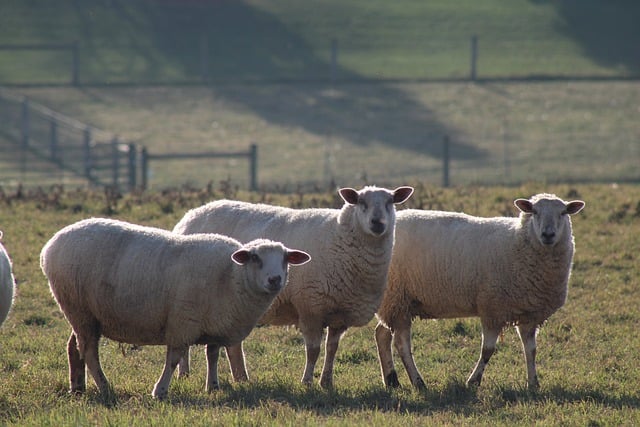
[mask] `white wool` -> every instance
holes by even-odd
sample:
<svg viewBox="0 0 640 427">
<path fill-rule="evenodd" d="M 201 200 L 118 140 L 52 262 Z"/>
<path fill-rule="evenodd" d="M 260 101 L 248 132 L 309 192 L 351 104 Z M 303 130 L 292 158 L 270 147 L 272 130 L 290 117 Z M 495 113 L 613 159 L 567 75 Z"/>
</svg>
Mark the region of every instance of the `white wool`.
<svg viewBox="0 0 640 427">
<path fill-rule="evenodd" d="M 517 325 L 525 346 L 535 347 L 535 334 L 542 323 L 565 303 L 574 250 L 574 243 L 569 215 L 579 212 L 585 204 L 581 201 L 565 202 L 553 195 L 539 194 L 529 200 L 519 199 L 515 203 L 522 211 L 519 218 L 498 217 L 494 218 L 481 218 L 454 212 L 406 210 L 397 214 L 396 241 L 388 278 L 388 287 L 377 315 L 381 322 L 376 331 L 383 378 L 388 385 L 398 385 L 391 354 L 390 333 L 415 387 L 421 387 L 423 383 L 411 355 L 410 340 L 411 319 L 415 317 L 428 318 L 452 318 L 476 316 L 480 318 L 483 326 L 485 361 L 482 356 L 469 381 L 479 385 L 484 367 L 493 349 L 492 341 L 507 324 Z M 528 358 L 529 385 L 536 386 L 537 381 L 533 356 Z"/>
<path fill-rule="evenodd" d="M 163 375 L 154 388 L 154 397 L 165 397 L 175 364 L 192 343 L 210 344 L 217 354 L 218 347 L 238 343 L 248 335 L 286 281 L 289 250 L 279 243 L 263 240 L 252 242 L 244 246 L 234 239 L 219 235 L 179 235 L 163 230 L 106 219 L 87 219 L 63 228 L 50 239 L 41 251 L 41 267 L 47 277 L 54 296 L 73 329 L 69 351 L 79 351 L 101 391 L 108 391 L 109 386 L 97 360 L 97 341 L 101 335 L 120 342 L 143 345 L 167 345 L 167 361 Z M 84 384 L 79 372 L 84 366 L 75 366 L 70 356 L 70 371 L 77 370 L 71 377 L 72 391 L 83 391 Z M 209 365 L 207 389 L 217 386 L 217 368 Z M 237 255 L 247 253 L 260 259 L 254 263 L 245 256 L 239 266 Z M 78 349 L 73 349 L 76 340 Z"/>
<path fill-rule="evenodd" d="M 383 295 L 394 241 L 395 215 L 395 204 L 404 202 L 414 191 L 409 187 L 401 187 L 395 190 L 373 187 L 366 187 L 361 190 L 345 189 L 339 191 L 345 202 L 343 209 L 298 209 L 226 200 L 216 201 L 189 211 L 173 230 L 178 233 L 221 232 L 243 241 L 258 237 L 266 237 L 303 249 L 310 254 L 314 261 L 291 272 L 288 286 L 277 298 L 259 323 L 275 325 L 296 325 L 304 335 L 308 361 L 301 381 L 311 383 L 324 328 L 329 327 L 325 363 L 320 382 L 325 388 L 332 385 L 333 361 L 339 338 L 348 327 L 366 325 L 374 316 Z M 237 379 L 247 379 L 247 374 L 241 360 L 230 355 L 230 362 L 235 371 L 242 373 Z M 227 349 L 233 353 L 242 353 L 239 349 Z"/>
</svg>

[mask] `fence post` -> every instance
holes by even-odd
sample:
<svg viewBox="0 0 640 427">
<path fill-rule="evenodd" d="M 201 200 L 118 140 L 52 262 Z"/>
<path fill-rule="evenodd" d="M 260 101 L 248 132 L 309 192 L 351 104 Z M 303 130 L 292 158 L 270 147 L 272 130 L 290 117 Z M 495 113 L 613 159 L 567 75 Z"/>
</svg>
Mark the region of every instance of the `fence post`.
<svg viewBox="0 0 640 427">
<path fill-rule="evenodd" d="M 129 188 L 129 191 L 133 191 L 135 188 L 137 183 L 137 179 L 136 161 L 137 157 L 136 146 L 132 143 L 128 143 L 128 170 L 129 180 L 128 184 Z"/>
<path fill-rule="evenodd" d="M 22 102 L 21 121 L 22 145 L 23 149 L 27 148 L 29 144 L 30 134 L 30 111 L 29 100 L 25 97 Z"/>
<path fill-rule="evenodd" d="M 72 43 L 71 51 L 72 49 L 72 79 L 71 84 L 77 87 L 79 84 L 79 44 L 77 40 Z"/>
<path fill-rule="evenodd" d="M 91 174 L 92 168 L 92 162 L 91 143 L 92 137 L 91 130 L 88 126 L 83 133 L 83 141 L 84 163 L 84 172 L 87 179 L 91 184 L 92 178 Z"/>
<path fill-rule="evenodd" d="M 111 142 L 112 150 L 112 182 L 114 189 L 119 190 L 119 158 L 118 147 L 119 143 L 117 137 L 114 137 Z"/>
<path fill-rule="evenodd" d="M 338 47 L 338 43 L 336 39 L 332 39 L 331 46 L 331 51 L 330 74 L 330 79 L 331 83 L 335 83 L 337 76 L 337 63 Z"/>
<path fill-rule="evenodd" d="M 449 149 L 449 137 L 445 135 L 443 141 L 443 187 L 449 187 L 449 164 L 450 160 Z"/>
<path fill-rule="evenodd" d="M 141 150 L 141 186 L 142 190 L 146 190 L 147 189 L 148 181 L 148 154 L 147 149 L 144 145 Z"/>
<path fill-rule="evenodd" d="M 203 31 L 200 38 L 200 60 L 201 78 L 204 83 L 209 83 L 210 77 L 209 68 L 208 45 L 208 39 L 206 33 Z"/>
<path fill-rule="evenodd" d="M 254 143 L 250 145 L 249 153 L 250 159 L 250 191 L 257 191 L 257 145 Z"/>
<path fill-rule="evenodd" d="M 29 143 L 30 135 L 30 112 L 29 101 L 27 97 L 24 97 L 22 104 L 21 119 L 21 131 L 22 135 L 21 148 L 21 173 L 24 175 L 26 172 L 27 167 L 26 166 L 27 158 L 26 156 Z"/>
<path fill-rule="evenodd" d="M 471 61 L 470 78 L 472 81 L 476 81 L 477 75 L 477 70 L 478 48 L 478 38 L 476 34 L 471 37 Z"/>
<path fill-rule="evenodd" d="M 52 118 L 50 122 L 50 154 L 52 162 L 56 162 L 59 160 L 58 149 L 57 125 L 56 118 Z"/>
</svg>

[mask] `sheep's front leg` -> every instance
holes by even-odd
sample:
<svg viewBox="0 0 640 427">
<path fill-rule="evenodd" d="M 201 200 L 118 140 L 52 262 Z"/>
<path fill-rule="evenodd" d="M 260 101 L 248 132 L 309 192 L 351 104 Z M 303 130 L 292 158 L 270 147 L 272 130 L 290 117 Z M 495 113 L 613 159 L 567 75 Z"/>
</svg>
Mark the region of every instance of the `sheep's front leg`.
<svg viewBox="0 0 640 427">
<path fill-rule="evenodd" d="M 467 381 L 467 386 L 479 386 L 481 382 L 484 370 L 494 352 L 495 352 L 496 345 L 501 329 L 489 328 L 483 325 L 481 353 L 480 357 L 477 362 L 473 371 Z"/>
<path fill-rule="evenodd" d="M 75 393 L 80 394 L 85 392 L 86 388 L 86 382 L 85 363 L 84 359 L 80 354 L 75 333 L 72 331 L 67 345 L 67 349 L 69 368 L 70 393 Z"/>
<path fill-rule="evenodd" d="M 423 379 L 417 367 L 412 354 L 411 337 L 411 320 L 409 319 L 398 326 L 393 332 L 393 344 L 401 359 L 413 386 L 417 389 L 425 389 L 426 387 Z"/>
<path fill-rule="evenodd" d="M 384 384 L 388 387 L 399 387 L 400 385 L 394 364 L 392 350 L 392 334 L 391 330 L 379 322 L 375 330 L 375 337 L 381 371 Z"/>
<path fill-rule="evenodd" d="M 184 378 L 189 376 L 190 372 L 190 349 L 187 349 L 186 353 L 185 354 L 180 360 L 178 364 L 178 378 Z"/>
<path fill-rule="evenodd" d="M 152 392 L 152 397 L 159 399 L 163 399 L 167 397 L 168 391 L 172 376 L 179 362 L 188 352 L 188 346 L 173 347 L 167 346 L 166 358 L 164 368 L 160 378 L 156 383 Z"/>
<path fill-rule="evenodd" d="M 304 338 L 306 355 L 306 361 L 305 368 L 301 382 L 307 385 L 311 385 L 313 382 L 313 374 L 320 352 L 320 348 L 322 340 L 323 329 L 321 326 L 315 327 L 302 327 L 302 324 L 300 328 Z"/>
<path fill-rule="evenodd" d="M 248 381 L 249 377 L 248 376 L 243 348 L 243 344 L 241 341 L 239 344 L 231 346 L 225 348 L 230 367 L 234 381 L 241 382 Z"/>
<path fill-rule="evenodd" d="M 325 356 L 323 368 L 320 381 L 320 387 L 327 389 L 333 387 L 333 369 L 336 355 L 340 339 L 347 328 L 346 327 L 336 328 L 329 327 L 326 338 L 325 347 Z"/>
<path fill-rule="evenodd" d="M 213 344 L 207 344 L 206 347 L 207 371 L 206 391 L 211 392 L 220 388 L 219 386 L 218 373 L 218 364 L 220 351 L 220 346 Z"/>
<path fill-rule="evenodd" d="M 536 338 L 538 330 L 538 325 L 518 325 L 516 328 L 522 342 L 527 368 L 528 382 L 528 386 L 530 390 L 534 390 L 538 389 L 539 385 L 536 369 Z"/>
</svg>

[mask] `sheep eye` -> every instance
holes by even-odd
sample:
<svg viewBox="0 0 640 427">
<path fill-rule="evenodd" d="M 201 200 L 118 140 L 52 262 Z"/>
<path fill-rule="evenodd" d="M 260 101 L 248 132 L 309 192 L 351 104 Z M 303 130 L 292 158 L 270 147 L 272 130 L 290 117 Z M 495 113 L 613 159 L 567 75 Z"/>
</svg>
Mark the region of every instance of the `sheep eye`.
<svg viewBox="0 0 640 427">
<path fill-rule="evenodd" d="M 361 200 L 359 200 L 358 203 L 361 207 L 363 210 L 367 210 L 368 206 L 366 202 Z"/>
<path fill-rule="evenodd" d="M 260 257 L 256 254 L 251 254 L 250 258 L 251 262 L 254 262 L 259 263 L 260 261 Z"/>
</svg>

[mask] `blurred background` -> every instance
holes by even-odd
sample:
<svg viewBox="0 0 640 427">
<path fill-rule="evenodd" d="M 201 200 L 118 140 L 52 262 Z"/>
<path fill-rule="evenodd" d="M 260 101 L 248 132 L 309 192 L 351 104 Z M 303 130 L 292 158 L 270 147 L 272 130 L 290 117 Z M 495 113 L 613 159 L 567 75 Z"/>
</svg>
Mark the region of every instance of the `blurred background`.
<svg viewBox="0 0 640 427">
<path fill-rule="evenodd" d="M 457 0 L 344 1 L 248 0 L 85 0 L 0 0 L 0 187 L 61 185 L 70 186 L 113 186 L 122 191 L 208 185 L 284 191 L 370 184 L 391 185 L 425 182 L 437 185 L 514 185 L 526 182 L 640 182 L 640 2 L 629 0 Z"/>
</svg>

